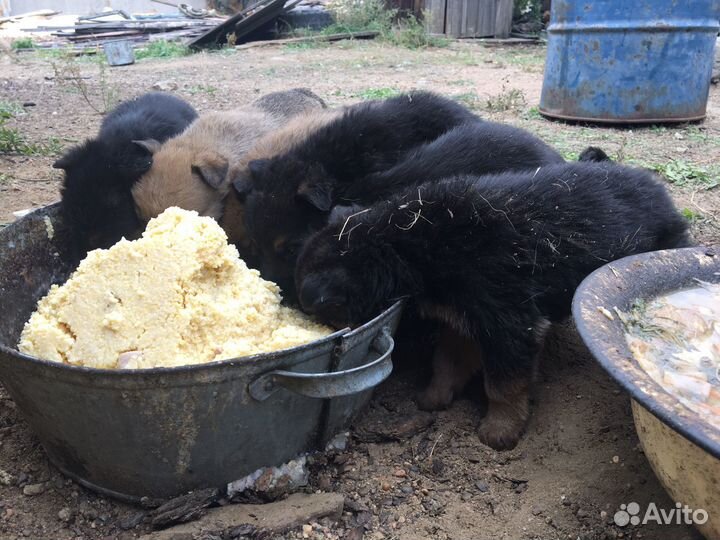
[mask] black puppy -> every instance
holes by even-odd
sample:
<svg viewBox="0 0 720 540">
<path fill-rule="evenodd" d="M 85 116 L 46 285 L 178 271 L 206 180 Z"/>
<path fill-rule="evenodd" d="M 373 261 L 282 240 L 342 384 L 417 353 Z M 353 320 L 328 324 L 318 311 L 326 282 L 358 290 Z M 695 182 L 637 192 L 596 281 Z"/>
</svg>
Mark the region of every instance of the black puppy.
<svg viewBox="0 0 720 540">
<path fill-rule="evenodd" d="M 169 94 L 153 92 L 122 103 L 104 118 L 97 136 L 72 149 L 54 163 L 53 167 L 65 170 L 60 209 L 72 237 L 76 257 L 81 258 L 91 249 L 109 247 L 123 237 L 132 238 L 140 232 L 142 226 L 135 212 L 131 191 L 132 186 L 151 166 L 152 156 L 148 149 L 134 142 L 152 139 L 162 142 L 183 131 L 197 116 L 195 110 L 186 102 Z"/>
<path fill-rule="evenodd" d="M 278 282 L 284 290 L 292 287 L 292 273 L 297 252 L 308 234 L 322 227 L 330 210 L 342 196 L 345 189 L 366 175 L 390 168 L 408 151 L 418 145 L 433 140 L 459 124 L 480 119 L 463 106 L 449 99 L 426 92 L 415 92 L 384 100 L 367 102 L 348 107 L 341 115 L 309 134 L 307 138 L 284 154 L 269 159 L 250 161 L 247 170 L 248 177 L 238 178 L 234 183 L 239 196 L 245 199 L 246 223 L 249 235 L 259 249 L 263 263 L 260 269 L 264 276 Z"/>
<path fill-rule="evenodd" d="M 366 322 L 394 299 L 413 296 L 425 317 L 439 321 L 444 329 L 435 351 L 433 380 L 419 402 L 425 409 L 446 407 L 476 371 L 482 370 L 489 409 L 478 430 L 482 440 L 494 449 L 509 448 L 517 444 L 529 415 L 529 390 L 533 365 L 549 323 L 568 316 L 573 293 L 583 278 L 607 262 L 636 253 L 688 245 L 687 223 L 677 211 L 667 193 L 650 172 L 605 162 L 557 164 L 530 171 L 480 177 L 464 176 L 423 184 L 366 209 L 336 209 L 329 225 L 308 240 L 299 258 L 295 277 L 303 309 L 338 327 Z"/>
<path fill-rule="evenodd" d="M 463 174 L 482 175 L 511 171 L 533 170 L 540 166 L 565 162 L 560 154 L 537 137 L 525 130 L 508 125 L 484 121 L 476 121 L 459 125 L 431 142 L 422 145 L 407 153 L 402 160 L 390 169 L 369 175 L 346 189 L 342 196 L 345 202 L 370 202 L 396 192 L 399 188 L 424 182 Z"/>
</svg>

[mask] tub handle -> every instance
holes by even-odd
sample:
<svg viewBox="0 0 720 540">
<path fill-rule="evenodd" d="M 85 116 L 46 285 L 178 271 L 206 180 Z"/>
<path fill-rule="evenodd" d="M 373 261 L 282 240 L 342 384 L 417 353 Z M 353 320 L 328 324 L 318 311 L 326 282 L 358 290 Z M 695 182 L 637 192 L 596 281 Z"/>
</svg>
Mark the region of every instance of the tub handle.
<svg viewBox="0 0 720 540">
<path fill-rule="evenodd" d="M 264 374 L 249 385 L 249 393 L 256 401 L 264 401 L 280 388 L 285 389 L 304 396 L 315 398 L 330 398 L 354 394 L 374 387 L 387 378 L 393 369 L 391 354 L 394 348 L 394 341 L 388 328 L 384 327 L 375 338 L 370 347 L 381 355 L 378 359 L 358 367 L 346 370 L 327 373 L 301 373 L 278 370 Z"/>
</svg>

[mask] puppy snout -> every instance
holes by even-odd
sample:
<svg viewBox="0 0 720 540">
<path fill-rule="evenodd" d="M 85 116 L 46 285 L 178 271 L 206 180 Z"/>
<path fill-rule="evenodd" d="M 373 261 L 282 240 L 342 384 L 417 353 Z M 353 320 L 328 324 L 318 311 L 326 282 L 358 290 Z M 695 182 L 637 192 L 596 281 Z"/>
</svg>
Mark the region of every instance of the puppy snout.
<svg viewBox="0 0 720 540">
<path fill-rule="evenodd" d="M 330 296 L 330 292 L 326 283 L 318 275 L 312 275 L 303 280 L 300 286 L 299 295 L 300 304 L 305 311 L 313 314 L 317 312 L 319 307 L 323 305 Z"/>
</svg>

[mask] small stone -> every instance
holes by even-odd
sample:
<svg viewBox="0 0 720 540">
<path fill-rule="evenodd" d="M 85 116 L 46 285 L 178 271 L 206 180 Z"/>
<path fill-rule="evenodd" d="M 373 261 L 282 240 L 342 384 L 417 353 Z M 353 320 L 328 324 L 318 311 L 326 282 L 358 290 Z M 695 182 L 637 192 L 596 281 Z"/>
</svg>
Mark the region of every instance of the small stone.
<svg viewBox="0 0 720 540">
<path fill-rule="evenodd" d="M 159 81 L 152 85 L 152 89 L 160 91 L 166 91 L 164 92 L 176 90 L 178 88 L 178 84 L 174 81 L 170 80 L 163 80 Z"/>
<path fill-rule="evenodd" d="M 408 485 L 403 485 L 400 487 L 400 491 L 405 494 L 410 494 L 414 492 L 412 486 Z"/>
<path fill-rule="evenodd" d="M 13 475 L 4 470 L 0 469 L 0 485 L 7 486 L 8 486 L 12 485 L 15 481 L 15 479 Z"/>
<path fill-rule="evenodd" d="M 303 538 L 309 538 L 312 533 L 313 529 L 312 525 L 308 524 L 306 524 L 302 526 L 302 534 Z"/>
<path fill-rule="evenodd" d="M 606 520 L 608 515 L 608 513 L 604 510 L 600 512 L 600 517 L 602 520 Z"/>
<path fill-rule="evenodd" d="M 468 492 L 465 492 L 461 493 L 461 500 L 464 502 L 466 502 L 472 498 L 472 494 Z"/>
<path fill-rule="evenodd" d="M 23 487 L 23 494 L 27 496 L 35 496 L 43 493 L 46 489 L 45 483 L 39 483 L 37 484 L 28 484 Z"/>
<path fill-rule="evenodd" d="M 145 517 L 145 512 L 135 512 L 127 516 L 126 516 L 119 521 L 118 525 L 121 529 L 126 530 L 130 530 L 136 527 L 142 522 Z"/>
<path fill-rule="evenodd" d="M 88 520 L 91 521 L 97 518 L 98 514 L 97 510 L 94 509 L 86 500 L 80 503 L 78 508 L 79 512 Z"/>
<path fill-rule="evenodd" d="M 479 481 L 475 483 L 475 486 L 480 492 L 484 493 L 489 491 L 489 487 L 487 483 L 480 481 Z"/>
<path fill-rule="evenodd" d="M 531 510 L 532 514 L 535 516 L 542 514 L 543 510 L 538 506 L 533 506 Z"/>
<path fill-rule="evenodd" d="M 391 485 L 388 482 L 384 481 L 386 482 L 382 482 L 381 487 L 383 491 L 388 491 L 391 489 Z"/>
<path fill-rule="evenodd" d="M 320 490 L 325 491 L 331 491 L 332 488 L 330 476 L 325 474 L 323 474 L 318 477 L 318 486 Z"/>
<path fill-rule="evenodd" d="M 562 505 L 566 506 L 570 506 L 571 504 L 571 503 L 570 499 L 563 495 L 561 498 Z"/>
<path fill-rule="evenodd" d="M 396 469 L 393 474 L 394 474 L 395 477 L 403 478 L 407 476 L 407 474 L 405 470 L 403 469 Z"/>
<path fill-rule="evenodd" d="M 587 511 L 583 509 L 578 509 L 576 513 L 576 516 L 581 519 L 584 518 L 588 517 L 588 515 L 589 515 Z"/>
<path fill-rule="evenodd" d="M 352 529 L 344 536 L 344 540 L 362 540 L 364 535 L 364 528 L 361 526 Z"/>
<path fill-rule="evenodd" d="M 62 521 L 67 523 L 71 520 L 73 516 L 72 511 L 67 507 L 63 507 L 58 513 L 58 518 Z"/>
<path fill-rule="evenodd" d="M 445 467 L 444 463 L 439 459 L 435 458 L 432 463 L 432 470 L 433 474 L 437 475 L 441 475 L 444 471 Z"/>
<path fill-rule="evenodd" d="M 612 457 L 612 463 L 616 464 L 619 463 L 620 459 L 619 456 L 616 455 Z"/>
</svg>

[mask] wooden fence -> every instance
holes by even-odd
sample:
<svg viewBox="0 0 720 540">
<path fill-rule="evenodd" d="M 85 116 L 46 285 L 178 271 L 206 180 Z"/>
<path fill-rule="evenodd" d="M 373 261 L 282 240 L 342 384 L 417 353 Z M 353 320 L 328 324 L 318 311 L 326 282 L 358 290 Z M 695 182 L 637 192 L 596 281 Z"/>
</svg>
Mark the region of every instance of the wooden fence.
<svg viewBox="0 0 720 540">
<path fill-rule="evenodd" d="M 451 37 L 469 38 L 488 37 L 504 38 L 510 35 L 513 13 L 513 0 L 424 0 L 424 5 L 418 6 L 416 0 L 410 4 L 407 0 L 401 0 L 406 8 L 410 8 L 417 13 L 421 10 L 424 14 L 427 28 L 431 34 L 444 34 Z"/>
</svg>

